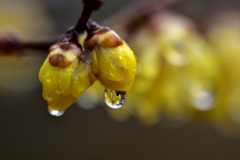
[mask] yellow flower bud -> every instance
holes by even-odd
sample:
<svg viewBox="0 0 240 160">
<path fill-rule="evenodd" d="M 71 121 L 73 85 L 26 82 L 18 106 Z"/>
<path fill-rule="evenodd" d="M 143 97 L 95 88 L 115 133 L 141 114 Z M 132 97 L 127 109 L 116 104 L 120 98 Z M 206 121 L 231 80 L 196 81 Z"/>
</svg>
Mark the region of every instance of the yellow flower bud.
<svg viewBox="0 0 240 160">
<path fill-rule="evenodd" d="M 133 52 L 127 44 L 123 41 L 121 39 L 115 32 L 110 30 L 100 35 L 97 35 L 92 38 L 97 44 L 94 48 L 92 55 L 93 62 L 92 67 L 93 67 L 93 71 L 98 80 L 107 88 L 119 91 L 126 91 L 130 89 L 134 80 L 136 71 L 136 59 Z"/>
<path fill-rule="evenodd" d="M 95 81 L 95 77 L 92 74 L 88 63 L 83 61 L 79 58 L 81 54 L 81 50 L 74 44 L 68 44 L 67 49 L 63 49 L 57 45 L 53 46 L 52 49 L 44 63 L 39 73 L 39 78 L 42 84 L 43 88 L 43 95 L 44 99 L 48 102 L 50 111 L 53 110 L 64 111 L 79 98 L 84 91 Z"/>
</svg>

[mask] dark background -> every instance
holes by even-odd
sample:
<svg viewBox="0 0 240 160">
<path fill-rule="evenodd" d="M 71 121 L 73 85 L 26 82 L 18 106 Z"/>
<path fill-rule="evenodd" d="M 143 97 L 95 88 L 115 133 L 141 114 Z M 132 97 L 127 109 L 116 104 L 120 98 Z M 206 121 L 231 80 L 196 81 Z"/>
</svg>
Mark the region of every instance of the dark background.
<svg viewBox="0 0 240 160">
<path fill-rule="evenodd" d="M 63 116 L 58 118 L 50 116 L 47 111 L 47 104 L 43 99 L 41 95 L 41 86 L 39 82 L 37 89 L 29 92 L 17 93 L 8 91 L 0 92 L 0 159 L 6 160 L 21 159 L 30 159 L 43 160 L 54 159 L 63 160 L 68 159 L 73 160 L 82 159 L 91 160 L 95 159 L 116 160 L 135 160 L 133 159 L 144 160 L 149 159 L 153 160 L 157 159 L 172 160 L 176 159 L 180 160 L 195 159 L 193 160 L 212 159 L 224 160 L 228 159 L 235 160 L 240 159 L 240 138 L 229 139 L 223 136 L 212 126 L 206 122 L 189 122 L 183 126 L 176 128 L 169 128 L 158 125 L 150 127 L 143 126 L 134 118 L 122 123 L 116 122 L 112 120 L 102 106 L 92 110 L 85 110 L 81 109 L 75 105 L 69 108 Z M 54 23 L 56 29 L 55 33 L 63 33 L 67 27 L 75 23 L 81 11 L 81 0 L 75 0 L 63 1 L 57 0 L 41 0 Z M 189 0 L 173 8 L 191 17 L 199 23 L 202 24 L 206 16 L 217 10 L 221 10 L 224 5 L 226 9 L 239 7 L 239 0 L 231 1 L 218 1 Z M 93 17 L 99 21 L 111 16 L 111 15 L 130 3 L 130 0 L 106 0 L 104 5 L 99 12 L 94 13 Z"/>
</svg>

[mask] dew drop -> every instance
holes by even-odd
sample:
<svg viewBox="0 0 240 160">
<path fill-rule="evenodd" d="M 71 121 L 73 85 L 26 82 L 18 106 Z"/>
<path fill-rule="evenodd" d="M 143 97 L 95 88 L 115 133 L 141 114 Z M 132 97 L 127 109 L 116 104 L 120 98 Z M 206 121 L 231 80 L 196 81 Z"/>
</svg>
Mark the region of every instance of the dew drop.
<svg viewBox="0 0 240 160">
<path fill-rule="evenodd" d="M 56 94 L 61 94 L 62 93 L 61 90 L 56 90 Z"/>
<path fill-rule="evenodd" d="M 105 89 L 104 94 L 104 100 L 107 106 L 109 106 L 109 107 L 114 109 L 121 108 L 125 102 L 126 100 L 126 92 L 117 91 L 108 89 Z"/>
<path fill-rule="evenodd" d="M 193 99 L 194 106 L 198 109 L 203 111 L 207 111 L 213 108 L 214 107 L 214 103 L 215 99 L 214 95 L 207 91 L 201 91 L 194 95 L 194 101 Z"/>
<path fill-rule="evenodd" d="M 51 82 L 51 79 L 46 79 L 46 82 L 49 83 Z"/>
<path fill-rule="evenodd" d="M 48 105 L 48 110 L 49 114 L 51 114 L 53 116 L 58 117 L 63 115 L 64 113 L 64 111 L 56 110 L 51 109 Z"/>
<path fill-rule="evenodd" d="M 122 60 L 123 58 L 122 54 L 121 56 L 120 54 L 119 59 Z"/>
</svg>

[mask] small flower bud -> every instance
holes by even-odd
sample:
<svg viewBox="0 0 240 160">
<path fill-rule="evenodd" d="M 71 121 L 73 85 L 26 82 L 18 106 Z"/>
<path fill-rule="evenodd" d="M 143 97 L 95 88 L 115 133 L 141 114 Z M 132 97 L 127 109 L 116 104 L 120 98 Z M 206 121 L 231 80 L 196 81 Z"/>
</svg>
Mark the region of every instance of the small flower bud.
<svg viewBox="0 0 240 160">
<path fill-rule="evenodd" d="M 134 80 L 136 71 L 136 59 L 133 52 L 130 48 L 115 32 L 110 30 L 104 33 L 94 36 L 89 41 L 93 41 L 97 44 L 94 48 L 92 56 L 93 58 L 93 63 L 92 65 L 94 73 L 98 80 L 107 88 L 119 91 L 126 91 L 130 89 Z"/>
<path fill-rule="evenodd" d="M 64 111 L 79 98 L 84 91 L 95 81 L 95 77 L 92 75 L 88 62 L 84 62 L 79 58 L 82 53 L 80 48 L 79 48 L 74 44 L 69 43 L 66 49 L 62 49 L 60 44 L 58 44 L 51 47 L 50 52 L 41 69 L 39 73 L 39 78 L 43 86 L 43 95 L 44 99 L 48 102 L 50 110 L 55 110 Z"/>
</svg>

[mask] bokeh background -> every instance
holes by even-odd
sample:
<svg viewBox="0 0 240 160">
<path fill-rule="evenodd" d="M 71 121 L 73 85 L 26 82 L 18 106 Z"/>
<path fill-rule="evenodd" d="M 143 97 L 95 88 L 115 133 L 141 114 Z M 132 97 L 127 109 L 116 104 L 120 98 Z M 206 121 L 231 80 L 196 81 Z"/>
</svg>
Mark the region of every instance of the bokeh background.
<svg viewBox="0 0 240 160">
<path fill-rule="evenodd" d="M 239 151 L 240 145 L 240 139 L 236 137 L 232 138 L 224 136 L 219 132 L 209 123 L 202 120 L 190 121 L 181 126 L 172 124 L 172 127 L 167 127 L 163 124 L 156 124 L 152 126 L 146 126 L 141 124 L 133 116 L 126 122 L 117 122 L 112 119 L 106 111 L 106 106 L 99 106 L 90 110 L 85 110 L 79 107 L 75 104 L 67 110 L 63 116 L 59 117 L 52 117 L 47 111 L 47 104 L 42 97 L 42 92 L 41 85 L 38 81 L 38 71 L 45 58 L 41 51 L 31 56 L 33 50 L 27 50 L 25 58 L 19 59 L 17 58 L 1 60 L 0 67 L 0 153 L 0 159 L 42 159 L 69 159 L 73 160 L 82 159 L 110 159 L 121 160 L 136 159 L 140 160 L 151 159 L 165 159 L 170 160 L 177 159 L 181 160 L 192 159 L 199 160 L 206 159 L 231 160 L 240 159 Z M 82 5 L 80 0 L 59 1 L 55 0 L 20 0 L 0 0 L 0 27 L 1 30 L 8 28 L 15 32 L 19 32 L 24 35 L 23 39 L 32 39 L 34 40 L 44 38 L 50 35 L 55 35 L 63 33 L 69 26 L 75 23 L 81 11 Z M 206 26 L 205 20 L 211 15 L 217 12 L 224 10 L 240 9 L 240 2 L 237 0 L 187 0 L 170 8 L 175 11 L 181 12 L 194 20 L 202 32 Z M 104 4 L 100 11 L 94 13 L 92 18 L 100 22 L 110 17 L 133 2 L 129 0 L 105 0 Z M 16 26 L 22 31 L 14 31 Z"/>
</svg>

